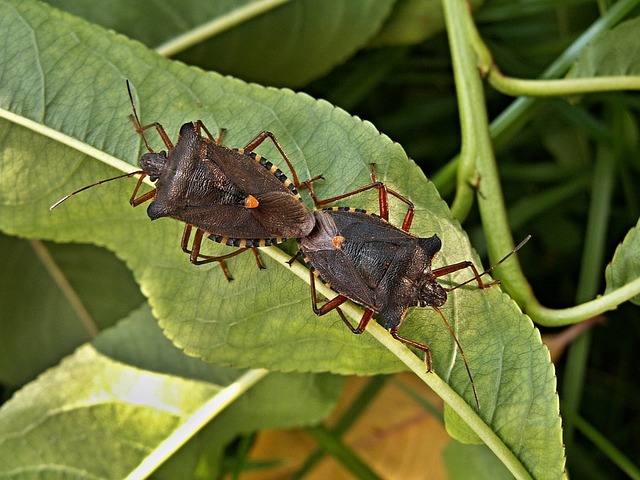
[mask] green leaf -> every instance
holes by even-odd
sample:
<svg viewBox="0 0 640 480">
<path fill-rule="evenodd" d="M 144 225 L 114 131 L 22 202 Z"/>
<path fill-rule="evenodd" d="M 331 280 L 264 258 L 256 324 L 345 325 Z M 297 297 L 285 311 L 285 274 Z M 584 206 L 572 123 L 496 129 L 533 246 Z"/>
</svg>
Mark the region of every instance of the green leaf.
<svg viewBox="0 0 640 480">
<path fill-rule="evenodd" d="M 595 40 L 584 49 L 567 75 L 568 78 L 578 78 L 600 76 L 640 76 L 640 16 L 622 23 Z"/>
<path fill-rule="evenodd" d="M 112 28 L 187 63 L 252 81 L 279 86 L 301 86 L 325 74 L 363 48 L 380 29 L 391 10 L 395 0 L 353 0 L 346 2 L 339 0 L 297 0 L 292 2 L 272 1 L 226 1 L 206 2 L 191 0 L 181 2 L 179 8 L 172 8 L 164 2 L 131 3 L 124 0 L 108 0 L 100 9 L 78 2 L 50 1 L 54 5 L 107 27 Z M 199 29 L 205 30 L 205 38 L 187 38 L 197 34 Z M 144 23 L 139 21 L 141 16 L 148 17 Z M 179 36 L 187 37 L 184 46 Z"/>
<path fill-rule="evenodd" d="M 606 282 L 606 287 L 605 294 L 624 286 L 640 277 L 640 236 L 640 221 L 636 226 L 630 229 L 622 243 L 618 246 L 611 262 L 607 267 L 605 272 Z M 629 300 L 637 305 L 640 305 L 640 296 L 636 296 Z"/>
<path fill-rule="evenodd" d="M 443 450 L 443 460 L 448 474 L 448 478 L 459 480 L 488 480 L 513 479 L 511 473 L 501 464 L 499 460 L 486 446 L 474 445 L 465 445 L 455 441 L 451 441 Z M 459 461 L 462 457 L 466 461 Z"/>
<path fill-rule="evenodd" d="M 445 25 L 441 2 L 437 0 L 398 0 L 391 15 L 380 32 L 372 41 L 370 46 L 404 45 L 420 43 L 444 31 Z M 484 3 L 484 0 L 473 0 L 469 2 L 471 8 L 475 9 Z"/>
<path fill-rule="evenodd" d="M 48 4 L 99 25 L 117 31 L 142 42 L 151 48 L 156 47 L 194 29 L 207 21 L 218 19 L 219 20 L 233 16 L 241 16 L 259 3 L 268 3 L 267 11 L 278 7 L 278 2 L 269 2 L 250 0 L 218 0 L 214 2 L 204 2 L 200 0 L 183 0 L 179 5 L 165 2 L 161 0 L 148 0 L 143 3 L 131 2 L 124 0 L 103 0 L 99 9 L 90 3 L 80 2 L 70 2 L 66 0 L 46 0 Z M 157 27 L 162 24 L 162 28 Z"/>
<path fill-rule="evenodd" d="M 326 180 L 316 185 L 318 197 L 327 198 L 369 183 L 369 164 L 375 161 L 379 178 L 417 204 L 412 232 L 424 237 L 437 233 L 445 245 L 434 267 L 471 259 L 480 264 L 465 235 L 434 188 L 399 146 L 366 123 L 331 105 L 303 94 L 248 84 L 161 58 L 141 45 L 35 2 L 0 2 L 0 26 L 10 40 L 0 54 L 3 75 L 0 84 L 0 134 L 4 140 L 0 160 L 3 181 L 0 196 L 0 228 L 9 233 L 54 240 L 88 242 L 108 247 L 128 264 L 167 336 L 188 354 L 216 364 L 284 371 L 351 373 L 366 375 L 399 371 L 407 367 L 369 334 L 353 335 L 334 313 L 318 319 L 309 307 L 308 273 L 300 264 L 286 265 L 289 255 L 276 248 L 262 250 L 267 269 L 259 272 L 251 255 L 240 255 L 228 263 L 236 280 L 228 284 L 217 265 L 194 267 L 179 248 L 182 226 L 169 218 L 150 223 L 143 209 L 132 209 L 127 202 L 136 180 L 113 182 L 74 197 L 51 213 L 47 208 L 62 196 L 82 186 L 133 168 L 144 148 L 127 117 L 131 113 L 123 79 L 130 78 L 144 124 L 159 120 L 173 139 L 181 123 L 201 118 L 211 131 L 226 127 L 225 144 L 242 147 L 263 129 L 274 131 L 302 179 L 322 174 Z M 534 476 L 559 477 L 564 466 L 554 372 L 548 354 L 531 322 L 498 287 L 482 291 L 471 285 L 452 292 L 443 311 L 465 350 L 483 404 L 479 416 L 500 436 L 491 447 L 514 452 Z M 452 340 L 435 311 L 415 308 L 408 314 L 400 334 L 430 345 L 436 373 L 473 406 L 469 379 Z M 350 198 L 349 205 L 376 210 L 376 193 Z M 447 286 L 469 278 L 469 272 L 460 272 L 442 281 Z M 258 151 L 278 163 L 275 149 L 261 146 Z M 405 212 L 393 203 L 391 219 L 397 224 Z M 230 249 L 211 244 L 210 252 L 228 253 Z"/>
<path fill-rule="evenodd" d="M 227 389 L 238 389 L 247 372 L 209 365 L 185 356 L 163 337 L 146 306 L 117 326 L 100 335 L 94 344 L 81 347 L 77 352 L 21 390 L 0 409 L 0 475 L 4 478 L 54 478 L 65 472 L 78 478 L 124 478 L 146 458 L 157 454 L 162 442 L 188 421 L 199 422 L 203 407 L 228 394 Z M 292 374 L 275 374 L 267 377 L 222 413 L 218 407 L 218 416 L 181 454 L 183 467 L 196 468 L 198 458 L 205 451 L 214 458 L 235 435 L 260 429 L 312 424 L 325 417 L 340 396 L 342 382 L 340 378 L 327 375 Z M 181 476 L 192 477 L 183 469 Z M 169 464 L 163 472 L 172 471 Z M 183 462 L 186 455 L 192 462 Z"/>
<path fill-rule="evenodd" d="M 103 328 L 121 318 L 142 302 L 143 298 L 129 271 L 112 253 L 89 245 L 59 245 L 35 240 L 29 241 L 0 235 L 0 303 L 2 310 L 0 317 L 0 331 L 5 332 L 0 338 L 0 381 L 6 385 L 19 386 L 34 378 L 45 369 L 56 364 L 62 357 L 71 353 L 76 347 L 92 338 L 97 332 L 98 327 Z"/>
</svg>

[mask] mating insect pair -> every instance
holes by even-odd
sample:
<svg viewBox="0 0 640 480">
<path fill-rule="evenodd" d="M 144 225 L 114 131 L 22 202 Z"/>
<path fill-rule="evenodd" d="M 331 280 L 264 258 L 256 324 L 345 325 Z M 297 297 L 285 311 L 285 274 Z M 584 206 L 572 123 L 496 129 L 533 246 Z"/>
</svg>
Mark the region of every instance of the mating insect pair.
<svg viewBox="0 0 640 480">
<path fill-rule="evenodd" d="M 148 152 L 141 157 L 140 170 L 99 182 L 94 185 L 129 176 L 141 175 L 129 201 L 134 207 L 151 200 L 147 212 L 150 218 L 170 217 L 186 223 L 181 244 L 193 264 L 219 262 L 227 279 L 232 279 L 223 261 L 252 248 L 259 266 L 263 267 L 255 248 L 279 243 L 296 237 L 303 257 L 311 270 L 312 305 L 315 313 L 323 315 L 335 309 L 348 327 L 355 333 L 362 333 L 374 314 L 378 313 L 394 338 L 424 352 L 427 369 L 431 371 L 431 356 L 427 345 L 399 336 L 398 330 L 409 308 L 415 306 L 431 306 L 437 311 L 451 333 L 462 356 L 478 403 L 477 394 L 464 352 L 447 321 L 439 309 L 446 301 L 448 290 L 438 283 L 438 277 L 470 267 L 479 287 L 485 288 L 481 278 L 504 260 L 480 274 L 471 262 L 466 261 L 432 270 L 431 263 L 442 246 L 439 237 L 419 238 L 408 233 L 414 213 L 413 204 L 406 198 L 377 181 L 372 168 L 372 184 L 340 196 L 320 201 L 316 198 L 311 185 L 315 178 L 301 184 L 290 161 L 273 134 L 264 131 L 243 149 L 231 149 L 221 145 L 222 130 L 216 139 L 201 121 L 183 124 L 175 147 L 159 122 L 142 126 L 127 82 L 133 113 L 131 117 L 135 130 L 141 134 Z M 303 204 L 297 188 L 307 187 L 317 208 L 374 188 L 379 191 L 380 216 L 362 210 L 340 207 L 311 211 Z M 253 151 L 266 139 L 271 140 L 289 167 L 293 180 L 289 180 L 278 168 Z M 388 194 L 406 203 L 408 210 L 400 229 L 388 223 Z M 199 250 L 204 237 L 239 249 L 222 256 L 203 255 Z M 365 311 L 357 327 L 353 327 L 339 308 L 347 299 L 364 306 Z M 339 294 L 318 308 L 314 273 Z M 154 152 L 147 142 L 145 131 L 155 127 L 168 151 Z M 146 175 L 155 183 L 155 189 L 137 196 Z M 52 206 L 56 206 L 92 185 L 71 193 Z M 193 232 L 191 249 L 188 243 Z"/>
</svg>

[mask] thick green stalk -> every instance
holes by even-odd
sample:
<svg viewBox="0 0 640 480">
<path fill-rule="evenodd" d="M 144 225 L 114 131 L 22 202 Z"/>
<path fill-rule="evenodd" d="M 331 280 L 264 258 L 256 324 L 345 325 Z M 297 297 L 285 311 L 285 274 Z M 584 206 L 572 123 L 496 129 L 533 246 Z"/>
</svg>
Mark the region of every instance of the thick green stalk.
<svg viewBox="0 0 640 480">
<path fill-rule="evenodd" d="M 472 184 L 478 189 L 478 202 L 491 259 L 495 261 L 511 250 L 514 246 L 508 221 L 489 130 L 482 80 L 476 66 L 476 56 L 472 46 L 467 24 L 472 22 L 469 10 L 464 2 L 453 0 L 443 2 L 446 24 L 449 37 L 460 115 L 462 143 L 458 175 L 457 193 L 452 206 L 452 212 L 461 221 L 466 215 L 471 205 L 475 191 Z M 501 273 L 506 276 L 508 271 L 511 287 L 506 286 L 508 291 L 518 291 L 529 288 L 517 261 L 510 261 L 501 267 Z"/>
</svg>

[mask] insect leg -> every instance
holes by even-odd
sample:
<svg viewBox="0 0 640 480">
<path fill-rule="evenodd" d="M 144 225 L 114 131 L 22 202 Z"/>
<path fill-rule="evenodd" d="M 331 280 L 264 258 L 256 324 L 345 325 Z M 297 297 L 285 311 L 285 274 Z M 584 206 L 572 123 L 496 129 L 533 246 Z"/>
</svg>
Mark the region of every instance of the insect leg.
<svg viewBox="0 0 640 480">
<path fill-rule="evenodd" d="M 317 302 L 317 296 L 315 284 L 315 275 L 310 270 L 310 280 L 311 290 L 312 308 L 315 314 L 321 317 L 333 310 L 336 310 L 346 326 L 355 334 L 360 334 L 364 332 L 373 314 L 373 310 L 366 309 L 357 327 L 353 327 L 342 311 L 339 307 L 341 305 L 348 300 L 346 296 L 339 295 L 328 301 L 321 307 L 318 307 Z"/>
<path fill-rule="evenodd" d="M 392 195 L 407 205 L 408 209 L 402 224 L 402 230 L 409 231 L 414 215 L 415 208 L 413 203 L 408 199 L 397 192 L 388 188 L 386 184 L 377 180 L 375 173 L 375 164 L 371 164 L 371 175 L 372 183 L 347 193 L 322 200 L 318 200 L 310 184 L 306 185 L 313 200 L 315 205 L 319 208 L 366 191 L 375 188 L 379 191 L 379 216 L 388 222 L 389 217 L 388 200 L 388 195 Z"/>
<path fill-rule="evenodd" d="M 455 264 L 446 266 L 433 270 L 432 273 L 434 277 L 438 277 L 466 268 L 471 268 L 474 274 L 474 276 L 468 280 L 459 284 L 454 287 L 447 289 L 450 292 L 475 280 L 478 282 L 479 288 L 483 289 L 500 283 L 499 279 L 491 282 L 492 283 L 485 284 L 482 282 L 481 277 L 489 273 L 499 266 L 528 242 L 532 235 L 528 235 L 510 252 L 493 265 L 481 273 L 479 273 L 473 264 L 469 261 L 460 262 Z"/>
<path fill-rule="evenodd" d="M 157 191 L 154 187 L 154 189 L 147 192 L 136 198 L 139 189 L 146 175 L 145 173 L 142 173 L 138 180 L 138 181 L 130 198 L 129 202 L 131 206 L 136 207 L 145 202 L 156 196 Z"/>
<path fill-rule="evenodd" d="M 480 289 L 483 289 L 496 284 L 500 282 L 496 280 L 488 284 L 483 283 L 481 279 L 481 275 L 471 261 L 464 261 L 442 267 L 441 267 L 432 271 L 433 276 L 437 278 L 466 268 L 470 268 L 473 273 L 473 277 L 469 281 L 476 280 Z M 457 288 L 463 284 L 461 284 L 453 288 Z M 465 282 L 465 284 L 469 282 Z"/>
<path fill-rule="evenodd" d="M 406 338 L 399 335 L 398 333 L 399 325 L 390 330 L 390 333 L 395 339 L 413 347 L 424 352 L 425 354 L 425 361 L 427 368 L 427 372 L 431 372 L 432 368 L 432 363 L 430 351 L 429 347 L 426 345 Z"/>
<path fill-rule="evenodd" d="M 224 127 L 219 129 L 218 137 L 215 139 L 211 133 L 201 120 L 195 121 L 195 129 L 197 134 L 201 136 L 201 131 L 204 131 L 210 139 L 214 141 L 216 144 L 220 145 L 222 140 L 223 135 L 226 130 Z"/>
<path fill-rule="evenodd" d="M 307 183 L 322 177 L 316 177 L 309 181 L 302 183 L 299 180 L 296 172 L 291 162 L 273 133 L 268 131 L 263 131 L 244 147 L 244 150 L 253 151 L 268 138 L 271 140 L 288 166 L 289 170 L 291 171 L 293 183 L 296 188 L 301 188 L 307 186 Z"/>
<path fill-rule="evenodd" d="M 191 249 L 188 248 L 188 244 L 191 233 L 193 227 L 189 224 L 186 223 L 181 243 L 181 247 L 184 252 L 190 254 L 190 260 L 193 265 L 201 265 L 213 262 L 218 262 L 220 265 L 227 280 L 230 281 L 233 279 L 228 270 L 224 261 L 225 260 L 240 254 L 248 250 L 248 248 L 240 248 L 233 252 L 225 255 L 217 256 L 209 256 L 200 254 L 200 249 L 204 233 L 201 229 L 196 229 L 193 240 Z"/>
<path fill-rule="evenodd" d="M 257 248 L 253 247 L 252 249 L 251 247 L 252 252 L 254 255 L 257 265 L 259 269 L 266 269 L 260 257 L 259 252 Z"/>
<path fill-rule="evenodd" d="M 379 200 L 380 216 L 386 220 L 388 220 L 388 194 L 390 194 L 404 203 L 408 206 L 408 209 L 402 224 L 402 230 L 408 233 L 414 216 L 415 208 L 414 204 L 407 198 L 395 191 L 387 188 L 386 184 L 377 181 L 375 173 L 375 163 L 370 164 L 372 182 L 377 183 L 382 183 L 382 188 L 379 189 Z"/>
<path fill-rule="evenodd" d="M 169 137 L 160 123 L 155 122 L 145 126 L 142 126 L 136 109 L 130 84 L 127 78 L 126 84 L 132 108 L 133 114 L 129 116 L 135 131 L 141 135 L 146 147 L 149 152 L 154 153 L 147 141 L 143 132 L 150 128 L 155 128 L 162 139 L 167 148 L 170 150 L 174 147 Z"/>
</svg>

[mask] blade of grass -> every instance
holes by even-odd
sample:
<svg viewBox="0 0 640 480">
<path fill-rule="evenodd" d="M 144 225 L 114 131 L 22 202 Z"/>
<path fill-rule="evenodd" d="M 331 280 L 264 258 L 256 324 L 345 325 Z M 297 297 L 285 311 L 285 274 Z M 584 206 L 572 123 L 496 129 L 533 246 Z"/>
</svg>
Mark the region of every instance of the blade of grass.
<svg viewBox="0 0 640 480">
<path fill-rule="evenodd" d="M 568 409 L 563 409 L 563 416 L 569 421 L 605 455 L 618 467 L 632 479 L 636 480 L 640 480 L 640 467 L 634 463 L 617 448 L 603 435 L 594 427 L 578 414 Z"/>
<path fill-rule="evenodd" d="M 576 302 L 580 303 L 596 296 L 600 281 L 604 273 L 604 252 L 607 227 L 610 216 L 610 211 L 615 173 L 615 155 L 608 146 L 600 143 L 593 175 L 593 182 L 587 228 L 582 259 L 582 265 L 576 295 Z M 588 360 L 591 332 L 586 330 L 569 348 L 562 393 L 563 404 L 573 411 L 578 412 L 583 391 L 586 366 Z M 573 426 L 568 422 L 565 426 L 565 443 L 569 449 L 573 440 Z"/>
<path fill-rule="evenodd" d="M 381 478 L 363 461 L 348 447 L 340 440 L 338 436 L 322 426 L 306 428 L 306 432 L 318 442 L 326 452 L 328 452 L 344 465 L 357 479 L 365 479 L 378 480 Z"/>
<path fill-rule="evenodd" d="M 365 411 L 367 406 L 373 401 L 380 390 L 384 387 L 387 382 L 388 376 L 377 376 L 371 378 L 348 408 L 340 417 L 333 428 L 330 429 L 332 434 L 339 438 L 356 422 Z M 312 452 L 304 463 L 292 477 L 292 479 L 300 479 L 307 475 L 311 470 L 323 457 L 326 453 L 324 449 L 320 448 Z"/>
</svg>

